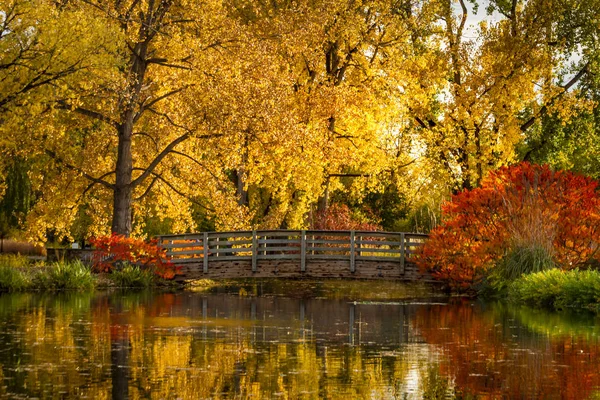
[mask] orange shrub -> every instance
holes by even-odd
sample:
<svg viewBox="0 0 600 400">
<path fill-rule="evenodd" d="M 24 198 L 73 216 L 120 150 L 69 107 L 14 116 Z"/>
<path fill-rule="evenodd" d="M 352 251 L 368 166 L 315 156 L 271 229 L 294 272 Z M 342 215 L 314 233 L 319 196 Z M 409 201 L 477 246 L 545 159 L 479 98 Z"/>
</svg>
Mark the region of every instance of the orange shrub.
<svg viewBox="0 0 600 400">
<path fill-rule="evenodd" d="M 598 193 L 598 181 L 566 171 L 553 171 L 546 165 L 542 166 L 522 163 L 515 166 L 502 168 L 489 174 L 478 188 L 461 192 L 442 206 L 442 224 L 433 230 L 418 259 L 421 268 L 430 272 L 437 278 L 445 280 L 455 287 L 468 288 L 480 278 L 510 250 L 522 247 L 545 249 L 562 268 L 569 269 L 600 259 L 598 249 L 600 241 L 600 197 Z"/>
<path fill-rule="evenodd" d="M 165 250 L 159 247 L 156 240 L 146 241 L 139 239 L 128 238 L 122 235 L 113 234 L 110 236 L 104 236 L 90 239 L 90 242 L 96 247 L 93 256 L 93 269 L 100 272 L 110 272 L 122 263 L 128 263 L 134 265 L 138 265 L 143 268 L 151 269 L 156 275 L 164 279 L 171 279 L 179 273 L 179 268 L 167 259 Z"/>
</svg>

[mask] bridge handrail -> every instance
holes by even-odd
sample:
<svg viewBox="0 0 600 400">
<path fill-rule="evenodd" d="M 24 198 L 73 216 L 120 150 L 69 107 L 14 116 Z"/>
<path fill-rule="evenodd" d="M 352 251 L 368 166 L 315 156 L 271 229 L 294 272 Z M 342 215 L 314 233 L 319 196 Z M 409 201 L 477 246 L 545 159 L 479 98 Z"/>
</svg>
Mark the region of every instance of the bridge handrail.
<svg viewBox="0 0 600 400">
<path fill-rule="evenodd" d="M 404 265 L 424 242 L 426 234 L 407 232 L 298 230 L 255 230 L 253 231 L 206 232 L 158 236 L 159 245 L 166 249 L 168 257 L 177 263 L 202 263 L 204 272 L 207 272 L 210 261 L 252 260 L 252 270 L 256 271 L 259 260 L 300 260 L 301 272 L 305 271 L 307 260 L 323 259 L 349 261 L 350 269 L 354 273 L 356 260 L 395 261 L 399 263 L 402 272 Z"/>
</svg>

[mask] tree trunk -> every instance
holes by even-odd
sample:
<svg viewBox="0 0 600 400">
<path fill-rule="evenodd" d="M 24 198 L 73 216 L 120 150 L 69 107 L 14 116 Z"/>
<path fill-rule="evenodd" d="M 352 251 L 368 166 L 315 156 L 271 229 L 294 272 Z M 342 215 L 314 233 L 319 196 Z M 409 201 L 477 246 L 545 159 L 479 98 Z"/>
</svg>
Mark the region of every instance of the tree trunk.
<svg viewBox="0 0 600 400">
<path fill-rule="evenodd" d="M 321 212 L 325 212 L 328 210 L 329 204 L 329 182 L 330 178 L 328 176 L 324 184 L 326 186 L 322 195 L 318 200 L 317 205 L 317 211 Z"/>
<path fill-rule="evenodd" d="M 141 92 L 147 66 L 146 57 L 148 49 L 148 40 L 137 44 L 132 53 L 130 63 L 131 67 L 128 78 L 128 88 L 120 102 L 122 108 L 121 117 L 121 123 L 118 129 L 118 151 L 115 171 L 116 177 L 115 188 L 113 198 L 113 209 L 112 232 L 128 237 L 131 233 L 132 227 L 132 195 L 133 191 L 132 180 L 133 163 L 132 142 L 136 105 Z M 140 36 L 145 37 L 146 26 L 141 28 Z M 148 12 L 152 12 L 152 3 L 150 3 Z"/>
<path fill-rule="evenodd" d="M 127 123 L 121 130 L 119 134 L 118 152 L 116 166 L 116 179 L 115 188 L 113 196 L 113 207 L 112 232 L 128 237 L 132 229 L 132 163 L 131 140 L 131 124 L 127 130 Z"/>
</svg>

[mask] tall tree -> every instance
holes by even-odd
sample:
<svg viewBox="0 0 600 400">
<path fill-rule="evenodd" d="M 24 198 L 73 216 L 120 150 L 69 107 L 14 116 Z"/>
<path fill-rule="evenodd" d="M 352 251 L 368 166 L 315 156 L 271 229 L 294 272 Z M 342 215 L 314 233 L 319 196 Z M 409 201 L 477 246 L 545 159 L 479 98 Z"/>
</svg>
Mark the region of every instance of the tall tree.
<svg viewBox="0 0 600 400">
<path fill-rule="evenodd" d="M 76 194 L 62 208 L 70 210 L 71 219 L 86 195 L 87 201 L 98 203 L 89 212 L 99 214 L 97 220 L 111 219 L 111 231 L 125 235 L 131 234 L 135 198 L 140 203 L 147 195 L 162 196 L 166 188 L 179 195 L 192 198 L 194 193 L 185 189 L 192 183 L 186 175 L 190 173 L 190 165 L 196 163 L 197 149 L 201 149 L 207 141 L 221 134 L 207 124 L 212 94 L 217 96 L 213 74 L 221 64 L 219 49 L 228 41 L 225 15 L 219 2 L 195 4 L 185 1 L 157 0 L 73 1 L 63 2 L 63 9 L 85 11 L 87 19 L 100 21 L 104 30 L 111 32 L 112 46 L 100 49 L 97 54 L 85 54 L 99 61 L 68 81 L 66 90 L 47 99 L 48 109 L 33 128 L 45 133 L 35 138 L 35 144 L 60 171 L 70 171 L 70 176 L 54 177 L 64 185 L 61 190 Z M 51 207 L 50 203 L 65 200 L 48 195 L 41 204 Z M 106 202 L 108 196 L 113 206 L 100 211 L 97 205 Z M 85 31 L 78 34 L 89 41 L 89 32 Z"/>
<path fill-rule="evenodd" d="M 582 26 L 566 26 L 564 20 L 574 8 L 578 10 L 579 19 L 582 23 L 596 5 L 576 0 L 490 1 L 488 10 L 497 12 L 500 17 L 497 22 L 480 24 L 475 40 L 465 38 L 469 8 L 465 0 L 459 0 L 460 7 L 457 12 L 449 0 L 439 2 L 438 14 L 444 29 L 440 39 L 445 42 L 446 74 L 447 82 L 441 87 L 433 108 L 415 108 L 415 121 L 423 131 L 423 137 L 430 156 L 440 160 L 449 177 L 453 180 L 455 190 L 476 186 L 487 171 L 516 160 L 515 145 L 523 139 L 525 133 L 550 110 L 568 109 L 572 103 L 569 99 L 576 85 L 590 70 L 591 66 L 586 56 L 580 59 L 571 78 L 561 83 L 557 77 L 575 47 L 583 45 L 584 41 L 574 38 Z"/>
</svg>

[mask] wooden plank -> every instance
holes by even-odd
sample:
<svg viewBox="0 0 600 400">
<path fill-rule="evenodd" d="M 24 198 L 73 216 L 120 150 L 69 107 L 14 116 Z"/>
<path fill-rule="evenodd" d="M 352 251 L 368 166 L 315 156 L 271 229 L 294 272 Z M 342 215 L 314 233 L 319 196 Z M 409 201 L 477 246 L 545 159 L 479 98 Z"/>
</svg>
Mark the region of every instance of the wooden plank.
<svg viewBox="0 0 600 400">
<path fill-rule="evenodd" d="M 203 244 L 201 240 L 200 241 L 196 241 L 184 243 L 175 243 L 161 244 L 159 247 L 166 249 L 177 248 L 182 248 L 197 247 L 201 248 Z"/>
<path fill-rule="evenodd" d="M 224 256 L 222 255 L 217 257 L 209 254 L 208 259 L 208 260 L 212 262 L 231 261 L 249 261 L 253 260 L 251 255 L 244 256 L 238 255 L 240 256 Z"/>
<path fill-rule="evenodd" d="M 312 231 L 307 231 L 307 234 L 317 237 L 327 237 L 340 236 L 344 236 L 349 237 L 350 235 L 350 231 L 314 231 L 310 230 Z"/>
<path fill-rule="evenodd" d="M 412 233 L 405 233 L 404 236 L 406 240 L 412 239 L 417 240 L 427 240 L 429 237 L 429 235 Z"/>
<path fill-rule="evenodd" d="M 256 272 L 257 270 L 257 250 L 258 246 L 257 241 L 257 235 L 256 231 L 253 231 L 252 234 L 252 272 Z"/>
<path fill-rule="evenodd" d="M 400 272 L 403 276 L 405 272 L 405 261 L 406 255 L 405 238 L 404 234 L 401 234 L 401 242 L 400 255 L 401 259 L 400 262 Z"/>
<path fill-rule="evenodd" d="M 401 235 L 401 233 L 382 232 L 364 231 L 356 231 L 356 234 L 358 234 L 363 237 L 382 237 L 399 238 Z"/>
<path fill-rule="evenodd" d="M 209 249 L 208 238 L 208 234 L 205 232 L 203 235 L 203 243 L 204 247 L 203 252 L 203 271 L 204 273 L 208 273 L 208 257 Z"/>
<path fill-rule="evenodd" d="M 272 229 L 270 230 L 267 229 L 263 230 L 257 230 L 257 236 L 260 236 L 265 233 L 271 234 L 272 233 L 278 234 L 276 233 L 287 234 L 295 234 L 300 235 L 302 231 L 300 230 L 294 230 L 276 229 Z"/>
<path fill-rule="evenodd" d="M 210 241 L 210 238 L 209 241 L 209 245 L 214 245 L 225 246 L 246 245 L 252 245 L 252 241 L 250 237 L 249 239 L 245 240 L 238 240 L 230 241 L 218 240 Z"/>
<path fill-rule="evenodd" d="M 362 261 L 383 262 L 388 262 L 388 261 L 392 262 L 396 262 L 400 263 L 401 261 L 401 257 L 390 257 L 370 256 L 362 256 L 355 259 L 358 261 Z"/>
<path fill-rule="evenodd" d="M 159 238 L 160 241 L 164 240 L 182 240 L 195 239 L 202 238 L 202 233 L 188 233 L 186 234 L 182 234 L 162 235 L 156 237 Z"/>
<path fill-rule="evenodd" d="M 275 230 L 273 231 L 257 231 L 257 235 L 260 237 L 282 237 L 299 236 L 301 235 L 301 231 L 285 231 Z"/>
<path fill-rule="evenodd" d="M 271 247 L 261 248 L 261 251 L 266 252 L 280 251 L 281 252 L 292 252 L 290 251 L 300 252 L 301 248 L 301 246 L 284 246 L 280 247 Z"/>
<path fill-rule="evenodd" d="M 371 248 L 362 248 L 362 252 L 363 254 L 368 253 L 388 253 L 399 254 L 401 253 L 401 249 L 391 249 Z"/>
<path fill-rule="evenodd" d="M 300 260 L 301 258 L 301 254 L 269 254 L 265 255 L 258 255 L 258 260 Z"/>
<path fill-rule="evenodd" d="M 306 246 L 307 242 L 306 237 L 306 231 L 303 230 L 301 236 L 301 272 L 305 272 L 306 270 Z"/>
<path fill-rule="evenodd" d="M 316 252 L 321 251 L 343 252 L 348 252 L 350 249 L 350 247 L 314 247 L 310 249 Z"/>
<path fill-rule="evenodd" d="M 299 238 L 291 239 L 258 239 L 258 244 L 300 244 L 301 240 L 300 236 Z"/>
<path fill-rule="evenodd" d="M 337 260 L 348 261 L 349 259 L 349 255 L 327 255 L 317 254 L 315 255 L 307 255 L 307 260 L 322 260 L 320 259 L 329 260 Z"/>
<path fill-rule="evenodd" d="M 355 235 L 354 231 L 351 231 L 350 242 L 350 272 L 353 273 L 355 272 Z"/>
<path fill-rule="evenodd" d="M 401 243 L 401 241 L 375 241 L 363 240 L 359 240 L 361 241 L 356 241 L 357 244 L 366 245 L 375 245 L 379 246 L 380 245 L 394 245 L 399 246 Z"/>
<path fill-rule="evenodd" d="M 248 252 L 248 253 L 252 251 L 252 247 L 239 248 L 235 248 L 227 247 L 229 248 L 224 248 L 214 249 L 209 252 L 212 254 L 218 255 L 216 254 L 234 253 L 232 254 L 243 252 Z"/>
<path fill-rule="evenodd" d="M 308 240 L 307 242 L 311 244 L 349 244 L 349 240 Z"/>
<path fill-rule="evenodd" d="M 188 258 L 186 259 L 176 259 L 170 260 L 173 264 L 177 265 L 192 264 L 198 264 L 198 265 L 202 264 L 203 259 L 201 258 Z"/>
<path fill-rule="evenodd" d="M 172 257 L 175 256 L 186 255 L 199 254 L 199 255 L 203 254 L 203 249 L 199 249 L 199 250 L 171 251 L 169 251 L 168 250 L 167 255 Z"/>
</svg>

